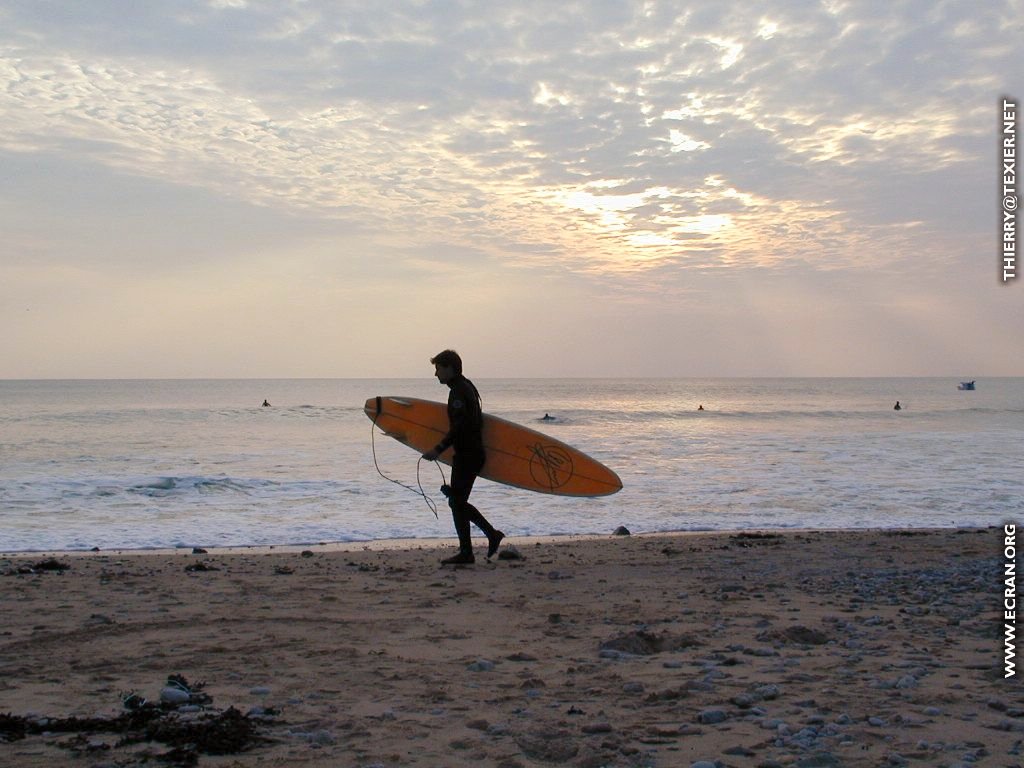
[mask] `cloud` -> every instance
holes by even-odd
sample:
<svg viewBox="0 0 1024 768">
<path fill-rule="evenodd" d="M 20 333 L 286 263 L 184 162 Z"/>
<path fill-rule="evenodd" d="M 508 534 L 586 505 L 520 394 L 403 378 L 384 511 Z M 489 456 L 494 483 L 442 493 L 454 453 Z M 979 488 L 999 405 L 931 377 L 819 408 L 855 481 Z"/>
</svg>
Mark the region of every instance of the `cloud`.
<svg viewBox="0 0 1024 768">
<path fill-rule="evenodd" d="M 1021 87 L 1020 25 L 1014 4 L 787 2 L 518 2 L 495 4 L 388 2 L 376 4 L 242 0 L 130 5 L 98 2 L 11 4 L 0 11 L 0 153 L 30 188 L 38 182 L 37 211 L 59 166 L 95 173 L 112 189 L 136 188 L 139 214 L 153 195 L 165 195 L 164 208 L 203 221 L 189 197 L 208 210 L 225 205 L 237 227 L 263 217 L 284 253 L 317 252 L 295 223 L 332 242 L 347 274 L 368 278 L 360 255 L 369 251 L 423 276 L 449 276 L 473 262 L 503 275 L 523 269 L 543 279 L 570 274 L 590 282 L 593 292 L 625 301 L 659 295 L 693 300 L 695 275 L 739 269 L 798 275 L 864 270 L 890 275 L 905 272 L 920 252 L 942 263 L 964 261 L 986 244 L 996 97 Z M 92 259 L 99 248 L 52 248 L 38 229 L 22 229 L 17 241 L 23 258 L 46 251 L 54 259 Z M 196 259 L 229 259 L 252 250 L 243 236 L 228 248 L 205 250 L 193 242 Z M 0 204 L 27 213 L 28 205 L 8 189 Z M 137 264 L 138 254 L 113 247 L 106 258 Z M 100 203 L 80 215 L 103 220 Z"/>
<path fill-rule="evenodd" d="M 7 44 L 2 51 L 3 147 L 24 151 L 94 141 L 104 162 L 165 180 L 201 185 L 264 205 L 282 204 L 389 230 L 402 220 L 433 236 L 482 234 L 495 250 L 524 243 L 548 244 L 569 263 L 633 266 L 708 251 L 691 236 L 716 233 L 723 262 L 758 261 L 765 222 L 784 214 L 801 236 L 767 258 L 808 258 L 805 236 L 822 221 L 855 216 L 838 202 L 824 211 L 819 193 L 828 185 L 881 186 L 879 167 L 943 168 L 978 159 L 959 138 L 977 134 L 991 98 L 964 103 L 950 96 L 993 81 L 1002 21 L 999 12 L 965 13 L 954 6 L 898 9 L 843 5 L 769 5 L 740 13 L 726 7 L 672 14 L 672 5 L 581 4 L 578 16 L 540 3 L 445 12 L 409 3 L 331 13 L 327 6 L 289 4 L 280 14 L 254 3 L 214 3 L 158 18 L 151 8 L 129 20 L 146 32 L 130 51 L 112 57 L 99 39 L 129 46 L 120 22 L 100 6 L 65 12 L 56 37 L 65 47 Z M 612 204 L 574 205 L 607 179 L 622 179 L 660 206 L 615 218 L 600 214 Z M 556 232 L 576 219 L 593 235 L 581 247 Z M 43 34 L 44 12 L 18 20 Z M 97 45 L 74 34 L 72 24 L 96 31 Z M 840 173 L 848 167 L 872 169 L 874 176 Z M 240 62 L 246 44 L 263 48 Z"/>
</svg>

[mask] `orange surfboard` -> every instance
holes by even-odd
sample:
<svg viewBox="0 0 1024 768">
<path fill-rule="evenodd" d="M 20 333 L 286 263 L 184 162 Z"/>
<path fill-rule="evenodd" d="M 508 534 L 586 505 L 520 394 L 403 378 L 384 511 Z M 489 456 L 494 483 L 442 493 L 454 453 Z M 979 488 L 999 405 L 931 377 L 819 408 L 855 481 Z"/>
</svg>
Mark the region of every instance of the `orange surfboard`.
<svg viewBox="0 0 1024 768">
<path fill-rule="evenodd" d="M 544 434 L 495 416 L 483 414 L 482 435 L 487 459 L 480 476 L 493 481 L 537 492 L 568 496 L 591 497 L 613 494 L 622 488 L 621 480 L 612 470 L 575 448 Z M 447 406 L 443 403 L 408 397 L 379 397 L 367 399 L 364 408 L 365 414 L 386 434 L 422 454 L 436 446 L 449 429 Z M 454 449 L 450 448 L 439 457 L 440 461 L 451 464 Z"/>
</svg>

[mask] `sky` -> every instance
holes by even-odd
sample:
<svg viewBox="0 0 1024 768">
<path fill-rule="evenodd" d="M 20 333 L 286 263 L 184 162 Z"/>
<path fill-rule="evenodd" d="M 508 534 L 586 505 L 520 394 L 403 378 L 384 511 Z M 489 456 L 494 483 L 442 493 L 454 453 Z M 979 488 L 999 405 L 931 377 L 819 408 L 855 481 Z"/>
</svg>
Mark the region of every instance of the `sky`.
<svg viewBox="0 0 1024 768">
<path fill-rule="evenodd" d="M 430 377 L 429 357 L 448 346 L 460 350 L 470 377 L 901 376 L 1024 376 L 1024 286 L 1000 281 L 999 135 L 1002 96 L 1024 99 L 1024 6 L 1023 2 L 653 1 L 531 2 L 259 0 L 180 0 L 176 2 L 0 0 L 0 378 Z"/>
</svg>

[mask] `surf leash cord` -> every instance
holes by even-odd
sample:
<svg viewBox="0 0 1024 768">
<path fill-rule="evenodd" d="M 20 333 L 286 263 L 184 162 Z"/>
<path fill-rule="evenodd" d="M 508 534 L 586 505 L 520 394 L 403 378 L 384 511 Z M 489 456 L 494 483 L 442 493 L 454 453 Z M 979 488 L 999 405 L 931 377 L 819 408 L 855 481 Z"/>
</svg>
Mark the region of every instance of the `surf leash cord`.
<svg viewBox="0 0 1024 768">
<path fill-rule="evenodd" d="M 375 433 L 377 426 L 377 419 L 380 415 L 382 406 L 381 397 L 376 397 L 376 412 L 371 427 L 371 448 L 375 467 L 379 475 L 386 480 L 422 497 L 435 517 L 439 519 L 436 502 L 424 491 L 421 480 L 421 465 L 424 460 L 421 455 L 417 462 L 416 474 L 417 488 L 392 478 L 384 474 L 379 465 L 376 454 L 375 445 Z M 442 485 L 448 485 L 441 464 L 435 460 L 433 463 L 437 466 L 442 480 Z"/>
</svg>

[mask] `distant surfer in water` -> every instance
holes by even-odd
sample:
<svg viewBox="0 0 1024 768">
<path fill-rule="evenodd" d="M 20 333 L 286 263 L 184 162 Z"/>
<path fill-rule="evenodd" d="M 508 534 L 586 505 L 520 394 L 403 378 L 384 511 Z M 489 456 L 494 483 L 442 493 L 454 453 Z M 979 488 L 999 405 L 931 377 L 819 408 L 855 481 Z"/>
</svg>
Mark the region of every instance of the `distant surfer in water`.
<svg viewBox="0 0 1024 768">
<path fill-rule="evenodd" d="M 271 407 L 269 402 L 265 399 L 263 402 L 261 407 Z"/>
<path fill-rule="evenodd" d="M 494 528 L 468 500 L 476 478 L 487 461 L 482 438 L 482 424 L 483 418 L 480 395 L 474 384 L 464 376 L 461 357 L 454 350 L 444 350 L 429 361 L 435 366 L 435 374 L 439 382 L 450 388 L 447 409 L 450 430 L 433 449 L 423 454 L 424 460 L 435 461 L 448 447 L 454 447 L 450 486 L 444 486 L 441 490 L 448 498 L 459 540 L 459 553 L 441 561 L 446 565 L 469 564 L 475 562 L 472 548 L 470 524 L 474 524 L 488 537 L 488 559 L 496 553 L 504 536 L 502 532 Z"/>
<path fill-rule="evenodd" d="M 895 411 L 899 411 L 903 409 L 899 401 L 896 401 L 894 408 Z"/>
</svg>

